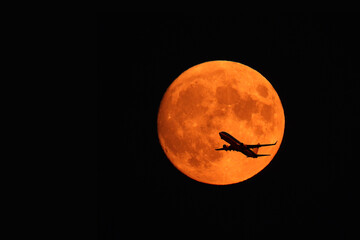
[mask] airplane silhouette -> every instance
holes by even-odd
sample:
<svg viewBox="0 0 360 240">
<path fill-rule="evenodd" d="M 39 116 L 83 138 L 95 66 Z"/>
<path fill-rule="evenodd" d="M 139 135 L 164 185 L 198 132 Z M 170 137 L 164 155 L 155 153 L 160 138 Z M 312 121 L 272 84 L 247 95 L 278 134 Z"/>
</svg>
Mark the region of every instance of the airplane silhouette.
<svg viewBox="0 0 360 240">
<path fill-rule="evenodd" d="M 267 154 L 257 154 L 259 148 L 261 147 L 274 145 L 278 142 L 276 141 L 275 143 L 271 144 L 267 144 L 259 145 L 261 144 L 253 145 L 247 145 L 243 143 L 242 143 L 228 133 L 226 132 L 220 132 L 219 134 L 221 139 L 222 139 L 229 143 L 231 145 L 227 146 L 224 143 L 223 148 L 215 149 L 216 150 L 234 151 L 238 151 L 249 157 L 255 158 L 263 156 L 271 156 Z"/>
</svg>

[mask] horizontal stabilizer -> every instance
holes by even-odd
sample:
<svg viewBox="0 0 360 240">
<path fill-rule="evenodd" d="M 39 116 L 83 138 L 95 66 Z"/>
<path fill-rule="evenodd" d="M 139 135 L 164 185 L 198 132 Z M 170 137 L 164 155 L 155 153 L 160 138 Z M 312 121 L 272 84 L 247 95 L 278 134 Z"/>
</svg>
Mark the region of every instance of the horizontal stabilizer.
<svg viewBox="0 0 360 240">
<path fill-rule="evenodd" d="M 257 157 L 268 156 L 270 156 L 270 154 L 257 154 Z"/>
</svg>

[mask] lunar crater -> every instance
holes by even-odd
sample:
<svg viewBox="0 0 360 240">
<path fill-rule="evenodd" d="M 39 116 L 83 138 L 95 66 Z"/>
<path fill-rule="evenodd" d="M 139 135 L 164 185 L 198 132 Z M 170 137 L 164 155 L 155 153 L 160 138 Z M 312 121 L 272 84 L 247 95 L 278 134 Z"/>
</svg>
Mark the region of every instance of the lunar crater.
<svg viewBox="0 0 360 240">
<path fill-rule="evenodd" d="M 177 103 L 176 103 L 179 115 L 185 117 L 184 115 L 192 117 L 196 116 L 206 111 L 207 111 L 208 107 L 205 105 L 201 103 L 203 103 L 203 99 L 206 98 L 206 92 L 204 86 L 199 84 L 193 84 L 184 90 L 180 91 L 179 96 Z"/>
<path fill-rule="evenodd" d="M 189 158 L 188 161 L 189 164 L 194 167 L 198 167 L 202 165 L 200 160 L 198 160 L 195 156 L 194 158 L 193 156 Z"/>
<path fill-rule="evenodd" d="M 233 111 L 238 120 L 243 121 L 251 121 L 252 117 L 253 114 L 257 113 L 258 109 L 257 103 L 258 101 L 254 99 L 249 95 L 245 93 L 233 107 Z"/>
<path fill-rule="evenodd" d="M 218 103 L 220 104 L 231 105 L 239 101 L 240 97 L 240 96 L 237 90 L 229 86 L 221 86 L 216 89 L 216 98 Z"/>
<path fill-rule="evenodd" d="M 264 97 L 265 98 L 269 97 L 268 96 L 268 88 L 263 85 L 258 85 L 256 89 L 260 96 Z"/>
<path fill-rule="evenodd" d="M 261 109 L 261 115 L 264 119 L 265 120 L 269 122 L 273 122 L 274 116 L 275 111 L 274 110 L 273 106 L 270 104 L 263 104 L 263 105 Z"/>
</svg>

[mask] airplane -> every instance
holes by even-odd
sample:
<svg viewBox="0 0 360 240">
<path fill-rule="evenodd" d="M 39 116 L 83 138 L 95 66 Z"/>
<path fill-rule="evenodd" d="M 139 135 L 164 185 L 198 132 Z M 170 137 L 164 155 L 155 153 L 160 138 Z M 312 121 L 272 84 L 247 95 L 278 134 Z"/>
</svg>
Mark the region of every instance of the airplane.
<svg viewBox="0 0 360 240">
<path fill-rule="evenodd" d="M 277 141 L 275 143 L 271 144 L 267 144 L 259 145 L 261 144 L 253 145 L 247 145 L 243 143 L 242 143 L 228 133 L 226 132 L 220 132 L 219 134 L 221 139 L 222 139 L 229 143 L 230 145 L 228 146 L 224 144 L 223 147 L 224 148 L 214 149 L 217 150 L 234 151 L 238 151 L 249 157 L 255 158 L 265 156 L 271 156 L 268 154 L 257 154 L 258 150 L 260 147 L 276 145 Z"/>
</svg>

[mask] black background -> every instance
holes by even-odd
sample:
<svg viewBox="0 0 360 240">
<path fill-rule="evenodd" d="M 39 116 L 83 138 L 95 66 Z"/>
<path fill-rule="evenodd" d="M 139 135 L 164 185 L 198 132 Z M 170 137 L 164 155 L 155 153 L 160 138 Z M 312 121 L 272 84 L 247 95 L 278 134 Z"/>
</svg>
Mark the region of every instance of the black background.
<svg viewBox="0 0 360 240">
<path fill-rule="evenodd" d="M 359 110 L 357 96 L 359 88 L 358 66 L 359 48 L 359 20 L 354 13 L 304 14 L 300 13 L 282 14 L 239 13 L 231 14 L 147 13 L 98 13 L 98 68 L 99 90 L 98 219 L 99 239 L 120 239 L 127 234 L 175 237 L 179 235 L 234 235 L 241 240 L 282 235 L 291 238 L 312 236 L 324 238 L 342 239 L 350 237 L 352 229 L 354 198 L 356 191 L 356 147 L 354 138 Z M 283 142 L 275 158 L 263 171 L 245 182 L 226 186 L 216 186 L 200 183 L 185 176 L 174 167 L 166 157 L 158 141 L 156 121 L 158 108 L 162 97 L 170 83 L 184 71 L 197 64 L 213 60 L 229 60 L 243 63 L 258 71 L 268 79 L 277 91 L 284 108 L 286 122 Z"/>
</svg>

